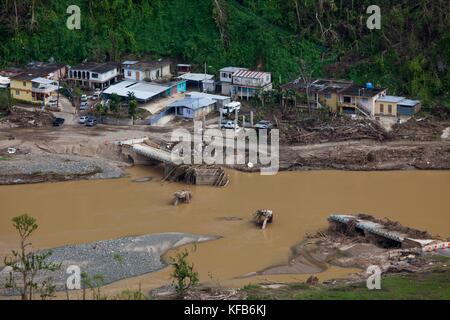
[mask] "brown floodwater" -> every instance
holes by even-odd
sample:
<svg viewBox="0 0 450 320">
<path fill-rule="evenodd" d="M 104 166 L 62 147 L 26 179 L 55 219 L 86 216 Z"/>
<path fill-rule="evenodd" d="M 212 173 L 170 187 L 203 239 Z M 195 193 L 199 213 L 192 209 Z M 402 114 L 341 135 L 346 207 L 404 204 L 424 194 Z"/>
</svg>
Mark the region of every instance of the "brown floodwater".
<svg viewBox="0 0 450 320">
<path fill-rule="evenodd" d="M 200 186 L 188 186 L 172 183 L 161 183 L 161 170 L 148 167 L 130 168 L 130 177 L 118 180 L 83 181 L 0 187 L 0 257 L 16 247 L 17 237 L 11 225 L 11 217 L 26 213 L 38 219 L 39 228 L 32 240 L 35 248 L 47 248 L 129 236 L 155 233 L 176 232 L 223 236 L 218 240 L 198 245 L 190 257 L 200 275 L 201 281 L 217 283 L 227 286 L 241 286 L 258 280 L 292 282 L 306 279 L 308 275 L 281 275 L 277 276 L 241 277 L 274 266 L 288 263 L 292 246 L 302 240 L 306 233 L 312 233 L 327 226 L 326 216 L 333 213 L 367 213 L 377 217 L 400 221 L 404 225 L 428 231 L 433 234 L 445 237 L 450 237 L 450 172 L 405 171 L 401 172 L 346 172 L 324 171 L 302 172 L 284 172 L 274 176 L 265 176 L 229 171 L 231 184 L 223 189 Z M 146 288 L 161 286 L 170 282 L 170 268 L 161 271 L 111 284 L 111 288 L 135 287 L 139 282 Z M 249 222 L 256 209 L 270 208 L 275 214 L 274 224 L 263 232 Z M 172 196 L 175 191 L 187 188 L 193 192 L 193 202 L 189 205 L 172 206 Z M 320 280 L 342 276 L 355 271 L 350 269 L 330 268 L 319 276 Z M 153 176 L 154 181 L 143 183 L 133 183 L 133 178 Z M 225 217 L 241 218 L 229 221 Z"/>
</svg>

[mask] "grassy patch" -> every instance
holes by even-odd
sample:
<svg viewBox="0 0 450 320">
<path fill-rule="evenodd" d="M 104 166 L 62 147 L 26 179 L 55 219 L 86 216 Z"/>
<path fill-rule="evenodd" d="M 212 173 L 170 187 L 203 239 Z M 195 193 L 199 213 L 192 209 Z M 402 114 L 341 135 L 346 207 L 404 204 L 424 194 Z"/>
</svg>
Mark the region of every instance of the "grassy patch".
<svg viewBox="0 0 450 320">
<path fill-rule="evenodd" d="M 255 286 L 243 288 L 247 293 L 250 300 L 259 299 L 306 300 L 450 300 L 450 269 L 445 270 L 437 270 L 432 272 L 415 274 L 386 276 L 382 278 L 382 289 L 372 291 L 368 290 L 365 283 L 361 283 L 352 285 L 346 285 L 334 288 L 324 286 L 310 287 L 304 284 L 296 285 L 290 285 L 279 289 L 273 290 Z"/>
<path fill-rule="evenodd" d="M 12 157 L 6 156 L 0 156 L 0 161 L 7 161 L 12 160 Z"/>
</svg>

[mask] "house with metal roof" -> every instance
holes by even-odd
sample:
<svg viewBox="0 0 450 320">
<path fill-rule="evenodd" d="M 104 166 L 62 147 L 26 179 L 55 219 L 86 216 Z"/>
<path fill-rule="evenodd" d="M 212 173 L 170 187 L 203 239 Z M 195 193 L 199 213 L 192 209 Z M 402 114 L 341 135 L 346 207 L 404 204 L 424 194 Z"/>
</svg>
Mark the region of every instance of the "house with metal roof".
<svg viewBox="0 0 450 320">
<path fill-rule="evenodd" d="M 146 103 L 155 98 L 169 96 L 176 93 L 181 93 L 186 91 L 186 81 L 171 82 L 163 83 L 158 83 L 139 81 L 135 81 L 125 80 L 109 87 L 103 91 L 103 95 L 108 97 L 115 94 L 123 98 L 128 98 L 129 94 L 133 94 L 137 101 L 142 103 Z"/>
<path fill-rule="evenodd" d="M 248 70 L 247 68 L 233 67 L 225 67 L 220 70 L 220 79 L 221 91 L 222 95 L 230 95 L 231 91 L 232 78 L 233 74 L 239 71 L 244 70 Z"/>
<path fill-rule="evenodd" d="M 242 70 L 235 72 L 232 76 L 232 82 L 230 88 L 230 95 L 235 96 L 241 99 L 247 99 L 247 100 L 256 95 L 257 91 L 264 91 L 272 89 L 272 80 L 271 73 L 267 72 L 254 71 L 248 70 Z"/>
<path fill-rule="evenodd" d="M 10 78 L 10 90 L 12 98 L 18 100 L 35 104 L 46 105 L 52 98 L 57 96 L 59 86 L 58 82 L 60 78 L 64 77 L 67 69 L 64 64 L 52 63 L 32 62 L 24 69 Z"/>
<path fill-rule="evenodd" d="M 189 96 L 179 100 L 175 101 L 167 106 L 165 111 L 165 115 L 173 114 L 174 115 L 181 118 L 194 120 L 195 119 L 200 119 L 216 109 L 216 101 L 212 99 L 205 97 L 197 96 Z"/>
<path fill-rule="evenodd" d="M 172 77 L 171 70 L 171 62 L 168 60 L 158 60 L 154 61 L 124 61 L 122 64 L 122 72 L 123 76 L 126 80 L 139 81 L 154 81 L 162 79 L 168 79 Z"/>
<path fill-rule="evenodd" d="M 68 73 L 68 81 L 78 86 L 85 87 L 93 89 L 97 88 L 102 89 L 106 88 L 117 81 L 119 76 L 119 69 L 117 65 L 112 62 L 102 63 L 90 62 L 82 63 L 75 66 L 71 67 Z"/>
<path fill-rule="evenodd" d="M 377 117 L 381 116 L 402 117 L 410 117 L 421 110 L 421 102 L 417 100 L 411 100 L 404 97 L 387 95 L 381 97 L 376 100 L 375 107 L 375 116 Z"/>
<path fill-rule="evenodd" d="M 339 93 L 343 90 L 348 88 L 354 84 L 353 81 L 329 79 L 316 79 L 309 86 L 310 104 L 317 107 L 327 106 L 333 112 L 338 112 L 340 100 Z M 299 78 L 291 82 L 281 86 L 281 89 L 285 92 L 289 92 L 299 94 L 306 95 L 307 91 L 307 85 L 303 79 Z M 296 105 L 296 94 L 292 95 L 287 95 L 287 99 L 292 99 Z"/>
</svg>

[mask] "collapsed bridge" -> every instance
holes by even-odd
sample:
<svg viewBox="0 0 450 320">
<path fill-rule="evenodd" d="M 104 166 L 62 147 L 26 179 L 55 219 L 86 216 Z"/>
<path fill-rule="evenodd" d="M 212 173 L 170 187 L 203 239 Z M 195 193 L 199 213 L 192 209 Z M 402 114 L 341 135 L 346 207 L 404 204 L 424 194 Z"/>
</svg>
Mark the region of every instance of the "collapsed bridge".
<svg viewBox="0 0 450 320">
<path fill-rule="evenodd" d="M 133 139 L 119 142 L 119 146 L 121 146 L 122 152 L 134 165 L 152 165 L 163 164 L 164 168 L 164 176 L 163 181 L 179 182 L 183 182 L 187 184 L 198 185 L 207 185 L 219 187 L 225 187 L 229 182 L 229 178 L 223 168 L 213 165 L 179 165 L 174 162 L 171 151 L 163 146 L 151 142 L 147 136 L 139 139 Z"/>
</svg>

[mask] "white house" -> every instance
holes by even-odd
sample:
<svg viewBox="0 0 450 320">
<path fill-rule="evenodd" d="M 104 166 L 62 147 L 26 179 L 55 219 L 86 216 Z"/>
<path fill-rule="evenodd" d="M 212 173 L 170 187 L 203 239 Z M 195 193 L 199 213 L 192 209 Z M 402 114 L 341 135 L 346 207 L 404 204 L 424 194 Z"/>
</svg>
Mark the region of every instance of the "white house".
<svg viewBox="0 0 450 320">
<path fill-rule="evenodd" d="M 243 70 L 249 70 L 245 68 L 235 67 L 225 67 L 227 68 L 222 68 L 220 71 L 220 75 L 221 91 L 222 95 L 227 95 L 229 96 L 231 91 L 232 77 L 234 73 Z"/>
<path fill-rule="evenodd" d="M 92 62 L 90 63 L 83 63 L 70 68 L 68 75 L 68 80 L 74 83 L 83 87 L 96 88 L 104 89 L 117 81 L 119 74 L 118 66 L 114 63 L 98 63 Z"/>
<path fill-rule="evenodd" d="M 169 78 L 172 76 L 170 67 L 171 63 L 168 61 L 161 60 L 159 61 L 126 61 L 122 63 L 122 69 L 123 75 L 126 80 L 141 81 L 153 81 L 158 80 L 164 78 Z"/>
<path fill-rule="evenodd" d="M 230 91 L 231 96 L 237 96 L 242 99 L 246 98 L 247 100 L 255 95 L 258 91 L 262 90 L 264 91 L 272 89 L 272 80 L 271 73 L 267 72 L 263 72 L 246 70 L 241 70 L 236 72 L 232 76 L 232 81 Z"/>
</svg>

